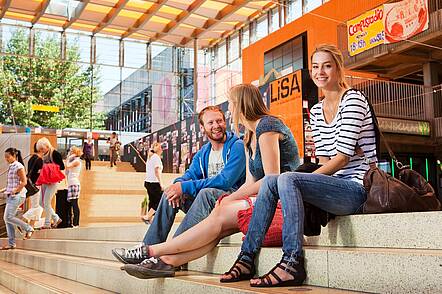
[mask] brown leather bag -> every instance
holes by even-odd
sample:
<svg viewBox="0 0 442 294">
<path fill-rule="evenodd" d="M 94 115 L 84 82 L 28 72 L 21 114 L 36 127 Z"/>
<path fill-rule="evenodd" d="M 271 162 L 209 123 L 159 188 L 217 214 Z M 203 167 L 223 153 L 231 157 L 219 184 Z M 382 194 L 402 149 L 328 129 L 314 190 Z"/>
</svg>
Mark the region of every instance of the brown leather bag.
<svg viewBox="0 0 442 294">
<path fill-rule="evenodd" d="M 382 213 L 405 212 L 414 212 L 440 210 L 442 206 L 436 197 L 433 187 L 426 181 L 422 175 L 404 166 L 400 171 L 397 179 L 377 168 L 375 164 L 370 164 L 370 168 L 364 177 L 363 184 L 367 192 L 367 199 L 363 206 L 363 213 Z"/>
<path fill-rule="evenodd" d="M 382 213 L 405 212 L 411 212 L 432 211 L 441 209 L 441 205 L 435 194 L 433 187 L 427 182 L 423 176 L 398 161 L 385 138 L 380 130 L 372 105 L 369 103 L 370 109 L 374 123 L 377 140 L 381 137 L 390 156 L 393 160 L 399 170 L 398 179 L 393 177 L 377 167 L 375 163 L 370 163 L 370 168 L 366 173 L 363 180 L 363 184 L 367 194 L 367 199 L 363 206 L 363 213 Z M 363 152 L 361 148 L 357 147 L 356 153 Z"/>
</svg>

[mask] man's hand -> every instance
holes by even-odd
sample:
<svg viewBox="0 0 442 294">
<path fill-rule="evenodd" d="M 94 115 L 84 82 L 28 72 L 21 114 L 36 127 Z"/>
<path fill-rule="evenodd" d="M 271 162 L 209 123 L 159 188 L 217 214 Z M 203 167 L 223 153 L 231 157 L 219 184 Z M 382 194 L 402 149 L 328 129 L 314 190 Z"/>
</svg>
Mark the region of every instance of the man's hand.
<svg viewBox="0 0 442 294">
<path fill-rule="evenodd" d="M 182 191 L 181 183 L 180 182 L 176 182 L 178 183 L 173 184 L 165 189 L 164 193 L 165 193 L 170 205 L 175 208 L 180 206 L 181 199 L 183 194 Z"/>
</svg>

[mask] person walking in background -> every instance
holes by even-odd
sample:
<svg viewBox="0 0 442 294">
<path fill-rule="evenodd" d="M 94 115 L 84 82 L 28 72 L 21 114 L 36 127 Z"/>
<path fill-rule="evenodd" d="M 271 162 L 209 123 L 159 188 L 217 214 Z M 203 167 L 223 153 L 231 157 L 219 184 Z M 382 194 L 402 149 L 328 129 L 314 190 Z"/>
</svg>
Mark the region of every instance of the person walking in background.
<svg viewBox="0 0 442 294">
<path fill-rule="evenodd" d="M 112 132 L 111 136 L 112 137 L 108 138 L 107 142 L 109 145 L 110 167 L 111 166 L 112 168 L 115 164 L 116 166 L 117 156 L 117 146 L 118 138 L 116 132 Z"/>
<path fill-rule="evenodd" d="M 161 160 L 162 148 L 160 142 L 155 142 L 150 150 L 149 149 L 146 165 L 146 176 L 144 185 L 146 189 L 149 198 L 147 215 L 142 216 L 143 220 L 150 223 L 158 207 L 162 195 L 161 172 L 162 174 L 163 165 Z"/>
<path fill-rule="evenodd" d="M 30 207 L 22 217 L 28 223 L 34 228 L 36 222 L 40 220 L 43 210 L 43 209 L 40 205 L 41 191 L 38 191 L 37 193 L 29 197 L 30 199 Z M 33 149 L 34 147 L 34 153 L 28 162 L 28 179 L 32 181 L 32 183 L 36 183 L 40 174 L 41 170 L 43 166 L 43 154 L 37 150 L 37 143 L 35 143 Z"/>
<path fill-rule="evenodd" d="M 28 224 L 16 217 L 18 207 L 23 204 L 26 198 L 26 191 L 25 187 L 27 182 L 26 174 L 21 153 L 20 151 L 14 148 L 8 148 L 5 152 L 5 161 L 9 164 L 7 178 L 7 187 L 2 191 L 6 197 L 6 205 L 4 213 L 4 222 L 5 222 L 8 239 L 8 244 L 0 248 L 2 250 L 14 249 L 16 247 L 15 238 L 15 226 L 18 226 L 25 231 L 24 239 L 29 239 L 35 230 Z"/>
<path fill-rule="evenodd" d="M 42 137 L 37 142 L 37 150 L 43 154 L 43 166 L 39 177 L 36 183 L 37 185 L 41 185 L 41 192 L 40 205 L 44 208 L 45 214 L 45 222 L 43 228 L 44 229 L 56 228 L 62 221 L 60 217 L 55 212 L 51 205 L 51 201 L 57 190 L 58 183 L 65 178 L 62 172 L 65 168 L 61 154 L 54 148 L 46 137 Z M 51 227 L 51 219 L 53 223 Z"/>
<path fill-rule="evenodd" d="M 89 135 L 86 142 L 84 142 L 83 147 L 83 157 L 85 161 L 85 166 L 86 170 L 90 170 L 91 168 L 91 162 L 94 158 L 95 152 L 94 148 L 94 144 L 91 137 Z"/>
<path fill-rule="evenodd" d="M 82 152 L 79 147 L 72 147 L 69 155 L 66 161 L 66 173 L 68 185 L 67 201 L 70 203 L 69 212 L 72 208 L 73 218 L 72 223 L 73 227 L 78 227 L 79 225 L 80 211 L 78 201 L 80 194 L 80 174 L 82 165 L 81 158 Z"/>
</svg>

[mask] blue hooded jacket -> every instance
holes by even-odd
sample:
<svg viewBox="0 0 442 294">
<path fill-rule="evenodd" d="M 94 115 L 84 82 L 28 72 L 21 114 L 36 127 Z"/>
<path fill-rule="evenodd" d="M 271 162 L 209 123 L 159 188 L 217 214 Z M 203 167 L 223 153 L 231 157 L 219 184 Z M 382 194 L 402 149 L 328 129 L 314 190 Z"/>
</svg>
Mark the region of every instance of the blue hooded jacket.
<svg viewBox="0 0 442 294">
<path fill-rule="evenodd" d="M 174 183 L 181 182 L 183 194 L 195 197 L 202 188 L 215 188 L 227 191 L 237 189 L 245 182 L 245 173 L 246 161 L 243 141 L 231 132 L 226 132 L 226 140 L 223 147 L 222 157 L 224 163 L 224 167 L 217 176 L 208 178 L 208 168 L 209 156 L 212 145 L 210 142 L 204 145 L 195 155 L 192 160 L 191 164 L 183 176 L 175 179 Z"/>
</svg>

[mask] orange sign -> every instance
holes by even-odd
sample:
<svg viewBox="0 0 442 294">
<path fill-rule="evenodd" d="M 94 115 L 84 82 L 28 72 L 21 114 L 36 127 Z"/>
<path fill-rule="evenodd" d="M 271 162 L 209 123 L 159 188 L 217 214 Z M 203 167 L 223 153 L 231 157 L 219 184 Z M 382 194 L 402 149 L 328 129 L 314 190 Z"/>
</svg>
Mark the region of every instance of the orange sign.
<svg viewBox="0 0 442 294">
<path fill-rule="evenodd" d="M 300 157 L 304 157 L 304 133 L 302 99 L 302 75 L 300 70 L 297 71 L 272 82 L 270 85 L 271 92 L 270 101 L 270 112 L 273 114 L 281 117 L 292 132 L 297 143 Z"/>
</svg>

